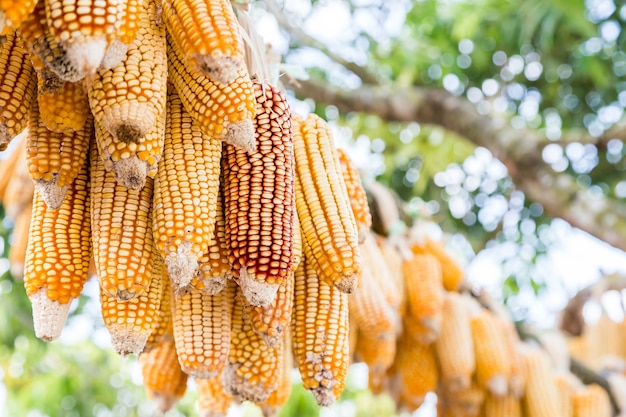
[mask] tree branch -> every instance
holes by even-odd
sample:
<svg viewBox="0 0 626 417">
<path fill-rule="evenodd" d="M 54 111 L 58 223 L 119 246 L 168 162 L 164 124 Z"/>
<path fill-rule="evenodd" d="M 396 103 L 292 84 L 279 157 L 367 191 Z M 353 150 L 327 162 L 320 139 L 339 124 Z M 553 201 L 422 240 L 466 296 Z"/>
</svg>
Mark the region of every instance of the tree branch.
<svg viewBox="0 0 626 417">
<path fill-rule="evenodd" d="M 354 63 L 346 60 L 339 55 L 329 50 L 326 45 L 310 36 L 299 27 L 292 23 L 291 19 L 286 16 L 283 9 L 273 0 L 266 0 L 265 4 L 268 11 L 276 18 L 278 25 L 284 29 L 297 44 L 319 50 L 334 61 L 359 77 L 365 83 L 377 83 L 377 79 L 376 75 L 372 73 L 365 68 Z"/>
<path fill-rule="evenodd" d="M 569 175 L 556 173 L 542 160 L 540 145 L 544 139 L 536 131 L 528 129 L 514 129 L 503 117 L 479 114 L 470 102 L 443 90 L 417 87 L 400 90 L 365 85 L 357 90 L 349 91 L 342 90 L 326 82 L 307 80 L 302 82 L 296 93 L 302 97 L 308 97 L 323 103 L 332 103 L 342 112 L 359 111 L 375 114 L 386 120 L 404 122 L 414 122 L 437 125 L 456 133 L 478 146 L 487 148 L 506 165 L 515 184 L 532 200 L 542 204 L 547 215 L 560 218 L 617 248 L 626 251 L 626 208 L 599 192 L 580 186 Z"/>
</svg>

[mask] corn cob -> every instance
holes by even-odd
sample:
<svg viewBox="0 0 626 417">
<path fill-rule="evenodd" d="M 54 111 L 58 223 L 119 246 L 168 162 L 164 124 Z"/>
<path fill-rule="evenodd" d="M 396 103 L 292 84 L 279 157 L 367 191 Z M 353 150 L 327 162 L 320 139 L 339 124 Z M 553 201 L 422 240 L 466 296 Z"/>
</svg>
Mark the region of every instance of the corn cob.
<svg viewBox="0 0 626 417">
<path fill-rule="evenodd" d="M 94 245 L 93 249 L 96 267 L 103 293 L 122 301 L 127 301 L 143 294 L 149 287 L 156 255 L 154 248 L 151 223 L 151 208 L 153 189 L 153 184 L 150 179 L 141 191 L 130 190 L 117 183 L 112 172 L 107 172 L 95 146 L 91 147 L 91 193 L 93 197 L 91 203 L 91 220 Z M 118 266 L 124 264 L 124 269 Z"/>
<path fill-rule="evenodd" d="M 360 175 L 358 170 L 345 151 L 341 149 L 337 149 L 342 174 L 345 183 L 350 203 L 358 228 L 359 244 L 364 242 L 372 224 L 372 220 L 367 201 L 367 197 L 361 182 Z"/>
<path fill-rule="evenodd" d="M 519 347 L 523 346 L 515 327 L 512 321 L 506 321 L 498 317 L 502 331 L 507 337 L 507 343 L 508 355 L 511 361 L 511 368 L 508 383 L 508 394 L 520 399 L 524 394 L 525 387 L 526 383 L 523 368 L 522 358 Z M 567 357 L 567 350 L 562 353 Z M 565 361 L 569 364 L 569 358 L 563 361 Z"/>
<path fill-rule="evenodd" d="M 10 177 L 7 178 L 8 182 L 2 197 L 2 203 L 4 207 L 6 216 L 10 218 L 16 219 L 22 211 L 28 207 L 32 207 L 34 191 L 34 184 L 29 175 L 26 160 L 26 137 L 18 145 L 14 151 L 15 157 L 17 160 L 16 164 Z M 24 135 L 28 134 L 25 131 Z"/>
<path fill-rule="evenodd" d="M 511 395 L 501 396 L 496 396 L 492 394 L 488 394 L 485 401 L 483 413 L 484 417 L 523 417 L 521 403 L 520 399 Z M 556 414 L 555 416 L 564 417 L 568 417 L 562 414 Z"/>
<path fill-rule="evenodd" d="M 306 255 L 295 273 L 294 290 L 294 304 L 292 318 L 292 338 L 294 357 L 302 378 L 304 388 L 312 392 L 318 404 L 325 406 L 331 405 L 343 391 L 349 360 L 349 340 L 348 295 L 326 281 L 319 278 L 316 271 L 315 260 Z"/>
<path fill-rule="evenodd" d="M 445 385 L 443 391 L 437 393 L 438 397 L 445 406 L 447 412 L 446 416 L 455 417 L 485 417 L 481 413 L 485 401 L 486 393 L 474 380 L 471 385 L 459 390 L 453 392 L 449 391 Z M 509 417 L 507 414 L 500 417 Z"/>
<path fill-rule="evenodd" d="M 102 62 L 109 44 L 118 34 L 123 22 L 123 17 L 127 9 L 127 1 L 82 2 L 78 0 L 45 0 L 47 23 L 52 36 L 67 50 L 67 57 L 82 77 L 93 75 Z"/>
<path fill-rule="evenodd" d="M 464 278 L 464 274 L 459 264 L 446 250 L 442 242 L 433 240 L 429 238 L 425 238 L 421 244 L 417 244 L 412 247 L 414 253 L 419 254 L 429 254 L 435 257 L 441 265 L 442 275 L 442 282 L 445 289 L 449 291 L 457 291 Z"/>
<path fill-rule="evenodd" d="M 422 405 L 427 393 L 434 391 L 437 387 L 439 375 L 432 345 L 426 345 L 413 341 L 404 334 L 398 341 L 396 357 L 392 368 L 390 372 L 393 376 L 391 383 L 392 395 L 396 398 L 400 409 L 406 410 L 411 412 L 418 408 Z"/>
<path fill-rule="evenodd" d="M 139 359 L 142 369 L 143 381 L 148 397 L 152 399 L 157 405 L 158 409 L 163 413 L 171 409 L 178 400 L 183 397 L 186 390 L 188 375 L 182 371 L 177 357 L 173 336 L 170 334 L 161 342 L 150 351 L 139 355 Z"/>
<path fill-rule="evenodd" d="M 71 300 L 78 297 L 88 277 L 89 260 L 91 255 L 90 204 L 89 200 L 88 165 L 86 160 L 77 177 L 69 188 L 64 203 L 56 210 L 50 210 L 46 205 L 40 193 L 36 191 L 33 203 L 33 210 L 25 265 L 24 284 L 33 308 L 33 317 L 36 336 L 44 340 L 53 340 L 60 336 L 61 331 L 68 314 Z"/>
<path fill-rule="evenodd" d="M 400 297 L 397 310 L 400 315 L 404 317 L 406 310 L 406 292 L 404 280 L 403 267 L 402 267 L 404 260 L 399 249 L 391 244 L 388 239 L 372 233 L 371 235 L 374 237 L 378 244 L 379 248 L 388 270 L 391 274 L 391 283 L 396 287 L 396 292 Z"/>
<path fill-rule="evenodd" d="M 506 395 L 508 391 L 508 380 L 511 370 L 511 360 L 507 343 L 507 337 L 499 326 L 496 318 L 490 313 L 486 311 L 481 314 L 471 318 L 470 323 L 472 334 L 476 363 L 476 373 L 479 383 L 486 387 L 489 391 L 495 395 L 502 396 Z"/>
<path fill-rule="evenodd" d="M 575 393 L 571 396 L 574 414 L 574 417 L 610 417 L 613 415 L 608 395 L 605 389 L 596 384 L 592 384 L 587 386 L 583 389 Z"/>
<path fill-rule="evenodd" d="M 14 32 L 7 34 L 6 40 L 0 48 L 0 151 L 4 150 L 12 139 L 26 128 L 28 120 L 28 109 L 35 97 L 35 74 L 23 41 Z"/>
<path fill-rule="evenodd" d="M 554 377 L 554 383 L 557 389 L 558 395 L 558 401 L 560 412 L 559 416 L 566 417 L 574 417 L 572 398 L 571 398 L 576 388 L 580 388 L 582 384 L 574 375 L 568 372 L 559 372 Z"/>
<path fill-rule="evenodd" d="M 249 305 L 267 305 L 274 299 L 279 286 L 286 278 L 291 268 L 293 260 L 294 175 L 293 146 L 291 131 L 291 115 L 286 99 L 283 94 L 269 85 L 254 83 L 254 90 L 257 104 L 254 124 L 257 148 L 255 152 L 249 154 L 231 145 L 225 145 L 224 156 L 222 160 L 224 204 L 226 227 L 226 237 L 229 249 L 229 259 L 235 279 L 241 287 Z"/>
<path fill-rule="evenodd" d="M 56 132 L 60 132 L 68 130 L 79 131 L 83 128 L 88 119 L 91 120 L 87 95 L 83 87 L 82 83 L 75 83 L 62 80 L 52 71 L 46 68 L 37 72 L 38 91 L 37 89 L 37 99 L 41 121 L 48 129 Z"/>
<path fill-rule="evenodd" d="M 96 121 L 112 134 L 117 141 L 127 144 L 140 143 L 142 138 L 156 126 L 159 117 L 165 109 L 167 93 L 167 68 L 165 38 L 165 28 L 157 26 L 157 5 L 155 0 L 142 0 L 142 7 L 144 11 L 141 15 L 138 32 L 135 41 L 129 47 L 125 57 L 119 64 L 107 70 L 98 70 L 93 81 L 88 88 L 89 102 Z"/>
<path fill-rule="evenodd" d="M 30 182 L 25 162 L 25 152 L 26 140 L 19 140 L 26 136 L 26 131 L 15 141 L 16 146 L 5 159 L 0 160 L 0 204 L 4 204 L 4 200 L 6 192 L 12 182 L 13 178 L 18 178 L 18 166 L 23 166 L 25 173 L 25 178 Z M 28 201 L 32 201 L 31 197 Z"/>
<path fill-rule="evenodd" d="M 163 269 L 163 260 L 155 252 L 152 260 L 153 264 L 150 282 L 147 291 L 129 300 L 121 301 L 105 292 L 101 284 L 100 300 L 103 320 L 111 336 L 113 348 L 119 355 L 137 354 L 141 353 L 150 335 L 156 327 L 159 319 L 160 309 L 163 287 L 163 281 L 167 278 Z M 93 199 L 98 199 L 97 194 Z"/>
<path fill-rule="evenodd" d="M 81 80 L 84 76 L 74 65 L 67 56 L 67 52 L 53 36 L 47 22 L 45 7 L 44 1 L 38 1 L 33 11 L 22 24 L 19 28 L 18 32 L 28 51 L 35 70 L 42 71 L 47 67 L 64 80 L 75 82 Z"/>
<path fill-rule="evenodd" d="M 387 261 L 379 247 L 373 235 L 372 238 L 365 241 L 359 245 L 363 265 L 362 267 L 364 270 L 367 263 L 371 276 L 377 284 L 380 290 L 384 295 L 388 303 L 394 311 L 399 312 L 403 309 L 403 296 L 401 289 L 394 281 L 391 270 L 388 266 Z"/>
<path fill-rule="evenodd" d="M 14 279 L 23 279 L 24 273 L 24 265 L 28 240 L 30 223 L 32 212 L 32 205 L 29 205 L 20 212 L 15 220 L 8 257 L 11 274 Z"/>
<path fill-rule="evenodd" d="M 549 359 L 541 350 L 528 347 L 522 351 L 522 358 L 526 382 L 524 401 L 525 412 L 528 417 L 549 417 L 558 416 L 560 411 L 559 396 L 558 391 L 553 379 L 552 372 L 549 366 Z M 479 357 L 477 349 L 477 358 Z"/>
<path fill-rule="evenodd" d="M 234 397 L 255 402 L 261 402 L 267 399 L 271 392 L 277 389 L 282 369 L 282 357 L 285 353 L 281 344 L 274 348 L 270 347 L 264 343 L 260 335 L 255 332 L 250 322 L 244 313 L 245 300 L 241 288 L 237 287 L 237 293 L 233 307 L 230 350 L 228 362 L 224 372 L 223 379 L 226 392 Z"/>
<path fill-rule="evenodd" d="M 294 271 L 298 268 L 299 264 L 302 262 L 303 254 L 303 247 L 302 234 L 295 204 L 295 197 L 294 199 L 293 218 L 294 222 L 293 227 L 293 258 L 291 270 Z"/>
<path fill-rule="evenodd" d="M 0 0 L 0 36 L 6 36 L 12 31 L 18 28 L 22 23 L 33 11 L 38 0 L 27 0 L 23 1 L 15 0 Z"/>
<path fill-rule="evenodd" d="M 245 305 L 244 311 L 253 328 L 262 338 L 265 343 L 271 347 L 276 347 L 283 339 L 283 334 L 288 327 L 290 323 L 293 304 L 293 295 L 294 279 L 293 272 L 290 272 L 287 277 L 281 284 L 278 289 L 276 298 L 269 304 L 265 306 L 259 306 Z"/>
<path fill-rule="evenodd" d="M 54 210 L 61 206 L 70 185 L 87 159 L 87 155 L 93 130 L 91 116 L 88 114 L 88 119 L 81 130 L 55 132 L 48 129 L 42 120 L 36 101 L 31 108 L 27 141 L 27 162 L 30 176 L 34 181 L 37 189 L 48 206 Z"/>
<path fill-rule="evenodd" d="M 407 317 L 419 326 L 413 327 L 413 335 L 426 344 L 432 343 L 438 336 L 441 330 L 442 312 L 444 300 L 443 295 L 441 266 L 435 257 L 427 254 L 415 255 L 403 263 L 403 270 L 405 282 L 407 302 Z"/>
<path fill-rule="evenodd" d="M 200 417 L 226 417 L 232 401 L 232 397 L 226 393 L 223 386 L 221 376 L 208 379 L 197 379 L 196 381 L 198 393 L 198 407 Z"/>
<path fill-rule="evenodd" d="M 171 290 L 170 281 L 167 276 L 163 275 L 167 272 L 163 268 L 161 271 L 161 297 L 159 305 L 159 310 L 157 315 L 156 322 L 145 344 L 142 352 L 148 352 L 154 348 L 169 335 L 173 334 L 172 313 L 171 304 Z M 162 260 L 158 260 L 158 262 L 163 262 Z M 155 257 L 160 255 L 155 254 Z"/>
<path fill-rule="evenodd" d="M 177 48 L 173 41 L 172 36 L 168 32 L 168 51 L 167 55 L 169 76 L 179 94 L 185 108 L 205 134 L 214 137 L 250 152 L 256 149 L 253 121 L 255 114 L 255 96 L 252 83 L 245 67 L 240 68 L 234 81 L 226 85 L 222 85 L 214 82 L 209 78 L 187 67 L 184 63 L 181 50 Z"/>
<path fill-rule="evenodd" d="M 172 309 L 174 333 L 179 361 L 184 372 L 196 378 L 205 379 L 212 378 L 222 372 L 227 361 L 231 336 L 231 318 L 234 293 L 234 285 L 230 285 L 218 294 L 214 295 L 206 294 L 193 288 L 186 294 L 172 299 L 173 305 Z"/>
<path fill-rule="evenodd" d="M 244 66 L 244 51 L 238 23 L 229 0 L 164 0 L 163 5 L 163 16 L 168 29 L 176 46 L 183 54 L 183 61 L 187 66 L 221 84 L 230 84 L 237 76 L 238 70 Z"/>
<path fill-rule="evenodd" d="M 264 417 L 273 417 L 277 415 L 281 407 L 287 402 L 292 390 L 292 385 L 291 374 L 293 367 L 293 361 L 291 345 L 291 335 L 288 329 L 282 336 L 283 352 L 281 364 L 282 368 L 280 379 L 278 383 L 278 388 L 270 394 L 266 400 L 259 404 Z"/>
<path fill-rule="evenodd" d="M 357 360 L 362 361 L 368 365 L 368 372 L 369 388 L 373 393 L 378 394 L 382 393 L 385 388 L 385 384 L 388 370 L 393 364 L 396 352 L 396 339 L 395 335 L 379 335 L 359 330 L 357 337 L 357 342 L 354 355 Z"/>
<path fill-rule="evenodd" d="M 316 259 L 316 264 L 320 269 L 318 273 L 320 277 L 327 280 L 344 292 L 351 293 L 357 286 L 358 277 L 361 268 L 356 225 L 347 195 L 347 191 L 339 170 L 338 159 L 330 130 L 324 121 L 312 113 L 305 121 L 294 116 L 294 145 L 296 165 L 296 198 L 297 210 L 304 238 L 313 251 L 313 255 Z"/>
<path fill-rule="evenodd" d="M 441 373 L 442 383 L 452 392 L 469 387 L 476 364 L 469 316 L 464 304 L 460 295 L 453 293 L 446 293 L 442 313 L 442 327 L 438 338 L 435 343 L 435 348 Z"/>
<path fill-rule="evenodd" d="M 198 261 L 197 275 L 193 278 L 190 285 L 193 287 L 213 295 L 219 293 L 224 287 L 228 279 L 232 278 L 231 268 L 228 259 L 228 251 L 225 234 L 225 221 L 222 206 L 222 197 L 220 191 L 215 209 L 216 213 L 214 234 L 207 250 Z"/>
<path fill-rule="evenodd" d="M 198 261 L 207 250 L 214 236 L 220 172 L 220 162 L 222 147 L 220 142 L 203 134 L 184 109 L 180 100 L 174 89 L 170 88 L 167 105 L 167 117 L 163 157 L 160 162 L 155 183 L 153 223 L 156 244 L 164 258 L 175 290 L 187 286 L 196 272 Z"/>
</svg>

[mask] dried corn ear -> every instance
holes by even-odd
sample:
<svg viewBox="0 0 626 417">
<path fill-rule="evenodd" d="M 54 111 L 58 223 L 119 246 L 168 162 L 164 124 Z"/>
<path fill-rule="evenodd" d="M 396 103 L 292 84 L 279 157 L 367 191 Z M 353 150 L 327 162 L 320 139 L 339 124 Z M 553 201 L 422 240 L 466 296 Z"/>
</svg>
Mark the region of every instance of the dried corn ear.
<svg viewBox="0 0 626 417">
<path fill-rule="evenodd" d="M 0 35 L 5 36 L 9 34 L 12 31 L 18 28 L 22 23 L 33 11 L 38 0 L 0 0 Z"/>
<path fill-rule="evenodd" d="M 163 12 L 164 20 L 175 44 L 182 53 L 183 61 L 187 66 L 221 84 L 230 84 L 237 76 L 238 70 L 244 66 L 244 58 L 243 41 L 240 34 L 240 30 L 230 0 L 164 0 L 163 5 Z"/>
<path fill-rule="evenodd" d="M 341 170 L 343 176 L 352 210 L 358 226 L 358 230 L 359 244 L 364 242 L 372 224 L 372 219 L 367 200 L 366 193 L 362 185 L 360 175 L 357 168 L 349 157 L 345 150 L 337 149 Z"/>
<path fill-rule="evenodd" d="M 156 322 L 145 344 L 142 352 L 147 352 L 151 350 L 167 337 L 173 334 L 172 313 L 171 288 L 170 281 L 166 275 L 166 270 L 161 268 L 161 296 L 159 306 L 159 310 L 157 315 Z M 161 263 L 164 263 L 162 259 L 156 261 Z M 155 254 L 155 257 L 160 256 L 159 254 Z"/>
<path fill-rule="evenodd" d="M 26 160 L 26 138 L 23 138 L 14 151 L 15 156 L 17 160 L 10 177 L 7 178 L 7 184 L 2 196 L 2 203 L 7 217 L 16 219 L 20 213 L 28 207 L 32 207 L 34 191 L 34 184 L 29 175 Z M 25 131 L 24 136 L 28 133 Z"/>
<path fill-rule="evenodd" d="M 62 132 L 67 130 L 76 131 L 82 130 L 88 120 L 92 123 L 91 114 L 88 103 L 87 94 L 83 87 L 82 83 L 73 82 L 61 80 L 53 71 L 46 68 L 37 72 L 37 100 L 39 107 L 39 114 L 41 122 L 49 129 L 56 132 Z"/>
<path fill-rule="evenodd" d="M 280 379 L 278 383 L 278 388 L 270 394 L 270 395 L 266 400 L 259 404 L 264 417 L 273 417 L 277 415 L 281 408 L 288 400 L 292 390 L 292 382 L 291 375 L 293 367 L 293 358 L 291 352 L 291 336 L 288 330 L 283 333 L 281 342 L 283 345 L 283 352 L 281 364 L 282 372 L 281 370 Z"/>
<path fill-rule="evenodd" d="M 8 256 L 10 267 L 10 272 L 14 279 L 23 279 L 24 273 L 24 268 L 29 234 L 30 222 L 32 214 L 32 206 L 30 205 L 24 208 L 18 215 L 15 221 L 12 233 Z"/>
<path fill-rule="evenodd" d="M 457 291 L 464 278 L 464 273 L 459 264 L 448 252 L 441 241 L 436 241 L 430 238 L 425 238 L 421 244 L 417 244 L 412 247 L 414 253 L 422 253 L 429 254 L 435 257 L 441 265 L 442 275 L 442 282 L 445 289 L 449 291 Z"/>
<path fill-rule="evenodd" d="M 40 193 L 35 191 L 25 266 L 24 284 L 33 308 L 33 317 L 36 336 L 44 340 L 53 340 L 59 337 L 68 314 L 71 300 L 78 297 L 88 277 L 89 262 L 91 255 L 91 239 L 88 164 L 86 159 L 80 172 L 68 190 L 65 201 L 57 210 L 52 210 L 47 207 Z"/>
<path fill-rule="evenodd" d="M 233 398 L 224 391 L 221 375 L 208 379 L 197 379 L 196 381 L 198 393 L 198 399 L 197 403 L 200 417 L 226 417 Z"/>
<path fill-rule="evenodd" d="M 113 172 L 107 172 L 95 146 L 91 148 L 91 221 L 93 237 L 93 249 L 96 268 L 103 293 L 122 301 L 130 300 L 143 294 L 148 288 L 152 276 L 155 256 L 151 218 L 153 186 L 152 180 L 148 180 L 145 186 L 139 191 L 130 190 L 116 182 Z"/>
<path fill-rule="evenodd" d="M 355 360 L 362 361 L 368 365 L 368 375 L 369 387 L 372 392 L 376 394 L 382 393 L 385 388 L 388 370 L 393 365 L 395 357 L 397 341 L 395 335 L 375 334 L 368 332 L 359 331 L 357 338 L 357 343 L 355 349 Z"/>
<path fill-rule="evenodd" d="M 4 200 L 7 189 L 14 178 L 18 177 L 17 167 L 22 165 L 26 174 L 25 177 L 28 178 L 26 165 L 24 160 L 25 156 L 25 151 L 26 141 L 23 137 L 27 135 L 25 131 L 21 136 L 22 141 L 18 139 L 19 143 L 17 141 L 15 147 L 9 155 L 5 155 L 6 159 L 0 160 L 0 204 L 4 204 Z"/>
<path fill-rule="evenodd" d="M 256 152 L 248 153 L 231 145 L 225 145 L 222 163 L 224 204 L 226 228 L 226 237 L 229 249 L 229 259 L 234 276 L 250 305 L 267 305 L 274 299 L 280 283 L 286 279 L 293 262 L 294 171 L 293 148 L 290 110 L 284 95 L 272 86 L 255 83 L 254 88 L 257 105 L 254 124 L 256 135 Z"/>
<path fill-rule="evenodd" d="M 164 258 L 175 290 L 186 287 L 194 276 L 198 267 L 198 260 L 206 252 L 214 236 L 219 185 L 222 144 L 217 140 L 203 134 L 193 122 L 189 113 L 185 111 L 179 98 L 174 89 L 170 88 L 168 96 L 164 147 L 155 182 L 153 217 L 153 226 L 156 244 Z"/>
<path fill-rule="evenodd" d="M 606 390 L 597 384 L 592 384 L 572 394 L 571 398 L 573 407 L 573 413 L 574 417 L 611 417 L 613 414 L 610 401 Z"/>
<path fill-rule="evenodd" d="M 341 174 L 335 147 L 329 127 L 322 119 L 312 114 L 304 121 L 294 116 L 294 129 L 293 129 L 296 166 L 296 201 L 297 211 L 304 239 L 312 249 L 319 270 L 318 274 L 344 292 L 349 293 L 356 289 L 361 266 L 356 223 L 348 200 L 346 187 Z"/>
<path fill-rule="evenodd" d="M 529 347 L 523 350 L 522 355 L 526 384 L 524 402 L 525 412 L 528 417 L 550 417 L 559 415 L 560 410 L 559 395 L 558 390 L 554 382 L 547 355 L 539 349 Z M 479 353 L 477 349 L 477 359 Z"/>
<path fill-rule="evenodd" d="M 509 389 L 508 385 L 508 381 L 511 371 L 511 360 L 507 343 L 507 335 L 503 333 L 501 328 L 499 327 L 497 318 L 491 313 L 484 311 L 483 313 L 471 318 L 470 323 L 472 334 L 476 363 L 476 373 L 479 383 L 495 395 L 502 396 L 506 395 Z"/>
</svg>

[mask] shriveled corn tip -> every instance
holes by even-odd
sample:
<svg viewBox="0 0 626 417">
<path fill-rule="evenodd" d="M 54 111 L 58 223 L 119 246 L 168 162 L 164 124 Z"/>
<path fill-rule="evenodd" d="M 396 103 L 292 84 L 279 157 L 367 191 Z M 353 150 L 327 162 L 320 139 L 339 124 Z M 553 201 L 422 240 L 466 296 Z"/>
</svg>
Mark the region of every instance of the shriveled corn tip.
<svg viewBox="0 0 626 417">
<path fill-rule="evenodd" d="M 238 280 L 238 283 L 242 290 L 242 292 L 249 304 L 255 306 L 265 306 L 273 302 L 276 297 L 280 284 L 276 283 L 261 282 L 257 280 L 249 274 L 246 267 L 240 269 L 240 276 Z"/>
<path fill-rule="evenodd" d="M 339 280 L 334 282 L 334 285 L 342 292 L 349 294 L 353 293 L 357 289 L 358 285 L 358 274 L 353 274 L 351 275 L 343 275 Z"/>
<path fill-rule="evenodd" d="M 141 160 L 136 156 L 131 156 L 130 158 L 114 161 L 112 164 L 116 181 L 127 188 L 133 190 L 141 190 L 145 185 L 148 172 L 148 167 L 146 162 Z"/>
<path fill-rule="evenodd" d="M 222 135 L 222 140 L 225 142 L 242 149 L 248 153 L 256 151 L 256 144 L 254 126 L 251 119 L 245 119 L 233 123 L 225 122 L 225 126 Z"/>
<path fill-rule="evenodd" d="M 167 412 L 172 409 L 174 405 L 178 402 L 179 398 L 180 397 L 164 394 L 157 393 L 153 396 L 152 400 L 155 404 L 158 410 L 163 414 Z"/>
<path fill-rule="evenodd" d="M 65 198 L 69 185 L 67 185 L 60 187 L 56 184 L 56 178 L 51 181 L 41 180 L 35 180 L 35 186 L 37 190 L 41 195 L 46 205 L 49 209 L 54 210 L 60 208 Z M 57 174 L 53 175 L 56 177 Z"/>
<path fill-rule="evenodd" d="M 101 64 L 101 68 L 105 70 L 110 69 L 119 64 L 126 55 L 129 45 L 123 42 L 118 39 L 113 39 L 109 44 L 106 50 L 103 58 Z"/>
<path fill-rule="evenodd" d="M 137 355 L 142 352 L 150 333 L 146 331 L 142 331 L 130 328 L 126 325 L 117 326 L 116 324 L 113 324 L 108 327 L 109 332 L 111 335 L 111 342 L 115 352 L 121 356 L 125 356 L 133 354 Z"/>
<path fill-rule="evenodd" d="M 271 391 L 267 390 L 263 384 L 253 384 L 246 378 L 239 375 L 237 371 L 241 364 L 237 363 L 229 363 L 224 369 L 222 377 L 223 379 L 223 384 L 228 394 L 236 398 L 240 398 L 255 402 L 261 402 L 267 399 Z"/>
<path fill-rule="evenodd" d="M 43 288 L 28 296 L 32 305 L 32 311 L 35 334 L 37 338 L 46 341 L 52 341 L 57 339 L 61 335 L 63 327 L 68 317 L 71 303 L 62 304 L 57 301 L 50 300 L 47 296 L 47 289 Z"/>
<path fill-rule="evenodd" d="M 173 285 L 174 290 L 177 294 L 190 284 L 195 274 L 198 267 L 198 257 L 192 251 L 193 243 L 189 241 L 183 240 L 183 242 L 178 246 L 177 251 L 168 253 L 164 260 L 167 267 L 168 273 Z"/>
<path fill-rule="evenodd" d="M 243 64 L 242 60 L 227 56 L 224 55 L 215 57 L 211 55 L 194 54 L 194 57 L 197 61 L 202 71 L 208 75 L 213 80 L 222 84 L 228 84 L 237 79 L 238 71 Z"/>
<path fill-rule="evenodd" d="M 107 40 L 103 37 L 96 38 L 82 41 L 74 41 L 68 44 L 66 51 L 69 60 L 73 67 L 81 74 L 80 78 L 94 74 L 103 60 L 107 46 Z"/>
</svg>

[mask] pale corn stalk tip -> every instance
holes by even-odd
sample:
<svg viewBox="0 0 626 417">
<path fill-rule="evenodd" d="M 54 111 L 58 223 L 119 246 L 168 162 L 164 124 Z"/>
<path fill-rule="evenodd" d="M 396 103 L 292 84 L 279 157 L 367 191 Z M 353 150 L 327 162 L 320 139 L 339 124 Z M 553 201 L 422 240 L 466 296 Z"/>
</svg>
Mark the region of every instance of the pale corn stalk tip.
<svg viewBox="0 0 626 417">
<path fill-rule="evenodd" d="M 467 389 L 471 386 L 471 377 L 468 375 L 463 375 L 457 374 L 446 379 L 445 385 L 450 392 L 455 392 Z"/>
<path fill-rule="evenodd" d="M 104 36 L 83 41 L 68 42 L 66 49 L 68 59 L 72 65 L 80 75 L 79 80 L 88 75 L 94 74 L 103 60 L 107 46 L 107 42 Z M 62 78 L 67 79 L 59 74 Z"/>
<path fill-rule="evenodd" d="M 131 190 L 137 191 L 142 189 L 145 184 L 147 176 L 147 163 L 141 160 L 136 156 L 132 156 L 132 157 L 113 162 L 112 165 L 116 181 L 120 184 Z"/>
<path fill-rule="evenodd" d="M 157 408 L 161 413 L 165 413 L 171 409 L 175 405 L 179 398 L 175 396 L 165 394 L 155 393 L 152 400 L 155 404 Z"/>
<path fill-rule="evenodd" d="M 508 387 L 507 378 L 503 375 L 495 375 L 488 380 L 486 384 L 487 389 L 495 396 L 505 396 L 508 392 Z"/>
<path fill-rule="evenodd" d="M 52 341 L 60 337 L 63 328 L 68 316 L 71 303 L 62 304 L 57 301 L 50 300 L 47 296 L 47 289 L 43 288 L 29 296 L 32 307 L 34 327 L 36 337 L 45 341 Z"/>
<path fill-rule="evenodd" d="M 248 273 L 247 267 L 242 267 L 240 270 L 240 277 L 239 275 L 238 283 L 246 300 L 250 305 L 257 306 L 265 306 L 273 302 L 276 297 L 280 284 L 276 283 L 261 282 L 255 279 L 255 277 Z"/>
<path fill-rule="evenodd" d="M 69 185 L 61 186 L 56 185 L 56 180 L 57 174 L 55 174 L 53 180 L 49 181 L 43 180 L 35 180 L 35 186 L 37 190 L 41 195 L 46 205 L 49 209 L 54 210 L 60 208 L 65 198 Z"/>
<path fill-rule="evenodd" d="M 118 39 L 113 39 L 109 44 L 106 50 L 103 58 L 101 64 L 101 69 L 107 70 L 112 68 L 120 63 L 124 58 L 128 50 L 129 45 L 123 42 Z"/>
<path fill-rule="evenodd" d="M 198 64 L 200 71 L 208 75 L 215 82 L 225 85 L 232 83 L 238 77 L 238 71 L 244 64 L 242 60 L 226 55 L 215 57 L 208 55 L 194 54 L 194 57 Z"/>
<path fill-rule="evenodd" d="M 263 417 L 273 417 L 277 415 L 280 410 L 281 407 L 272 405 L 262 404 L 260 407 Z"/>
<path fill-rule="evenodd" d="M 238 375 L 237 371 L 240 366 L 239 364 L 233 364 L 229 363 L 224 369 L 222 377 L 223 379 L 223 385 L 226 393 L 234 397 L 258 403 L 266 400 L 272 392 L 272 389 L 267 389 L 259 384 L 253 385 L 245 378 Z"/>
<path fill-rule="evenodd" d="M 150 333 L 149 331 L 138 330 L 130 328 L 126 325 L 122 324 L 123 325 L 111 324 L 108 328 L 111 338 L 112 345 L 116 353 L 124 357 L 131 354 L 137 355 L 142 352 Z"/>
<path fill-rule="evenodd" d="M 203 292 L 209 295 L 217 295 L 223 290 L 226 285 L 228 278 L 227 276 L 221 276 L 201 280 L 204 284 Z"/>
<path fill-rule="evenodd" d="M 319 406 L 327 407 L 333 405 L 335 401 L 335 396 L 332 388 L 328 388 L 320 386 L 321 387 L 315 388 L 310 390 L 312 393 L 316 401 Z"/>
<path fill-rule="evenodd" d="M 196 272 L 198 265 L 198 256 L 192 252 L 193 243 L 184 239 L 181 244 L 178 246 L 177 251 L 168 253 L 164 260 L 167 267 L 168 273 L 173 285 L 175 291 L 178 295 L 179 290 L 189 285 Z"/>
<path fill-rule="evenodd" d="M 232 123 L 225 123 L 222 135 L 222 140 L 225 142 L 242 149 L 249 153 L 256 151 L 256 143 L 254 126 L 251 119 L 245 119 Z"/>
<path fill-rule="evenodd" d="M 365 241 L 369 232 L 369 228 L 365 225 L 360 225 L 358 231 L 358 242 L 359 244 L 363 244 Z"/>
</svg>

